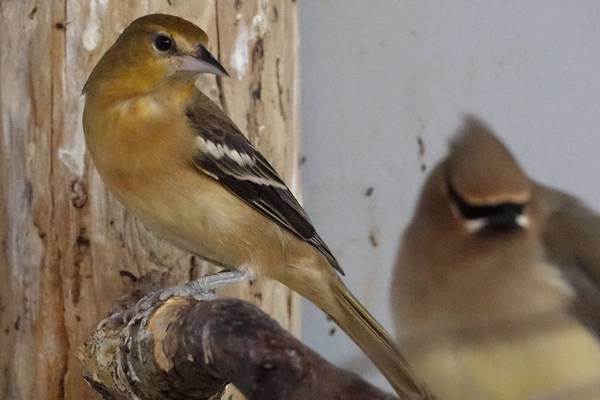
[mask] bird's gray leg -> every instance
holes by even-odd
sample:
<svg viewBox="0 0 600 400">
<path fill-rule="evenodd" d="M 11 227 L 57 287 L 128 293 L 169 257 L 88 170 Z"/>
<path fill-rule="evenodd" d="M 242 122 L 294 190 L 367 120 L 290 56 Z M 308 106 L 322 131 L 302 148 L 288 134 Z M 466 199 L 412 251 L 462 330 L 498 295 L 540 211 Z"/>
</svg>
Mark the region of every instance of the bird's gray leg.
<svg viewBox="0 0 600 400">
<path fill-rule="evenodd" d="M 243 269 L 238 270 L 224 270 L 214 274 L 203 276 L 197 279 L 178 286 L 162 289 L 154 290 L 144 296 L 136 302 L 134 306 L 127 309 L 115 312 L 103 322 L 108 323 L 119 324 L 128 323 L 134 315 L 139 315 L 150 309 L 159 302 L 163 302 L 172 297 L 187 297 L 202 301 L 210 300 L 215 298 L 214 290 L 224 286 L 248 280 L 253 279 L 253 273 Z"/>
<path fill-rule="evenodd" d="M 244 270 L 225 270 L 214 274 L 203 276 L 197 279 L 176 287 L 164 290 L 161 292 L 160 300 L 163 300 L 169 297 L 175 296 L 196 298 L 200 300 L 205 300 L 214 298 L 214 289 L 215 289 L 232 284 L 238 283 L 251 278 L 251 274 Z"/>
</svg>

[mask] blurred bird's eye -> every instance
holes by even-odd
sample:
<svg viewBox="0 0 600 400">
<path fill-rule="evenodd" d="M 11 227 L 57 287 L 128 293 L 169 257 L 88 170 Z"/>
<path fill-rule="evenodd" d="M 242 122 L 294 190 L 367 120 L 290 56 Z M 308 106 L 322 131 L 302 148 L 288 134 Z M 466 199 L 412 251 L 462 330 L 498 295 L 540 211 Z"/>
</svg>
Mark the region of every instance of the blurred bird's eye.
<svg viewBox="0 0 600 400">
<path fill-rule="evenodd" d="M 172 49 L 174 44 L 172 39 L 171 38 L 167 36 L 162 34 L 158 34 L 154 39 L 153 43 L 155 48 L 160 52 L 164 52 L 168 51 Z"/>
</svg>

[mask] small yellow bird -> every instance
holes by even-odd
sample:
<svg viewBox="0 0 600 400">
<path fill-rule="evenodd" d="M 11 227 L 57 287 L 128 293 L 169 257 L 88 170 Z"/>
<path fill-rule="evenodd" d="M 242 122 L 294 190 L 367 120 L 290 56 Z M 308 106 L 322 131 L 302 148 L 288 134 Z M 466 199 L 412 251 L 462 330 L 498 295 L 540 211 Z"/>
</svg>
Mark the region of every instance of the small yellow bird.
<svg viewBox="0 0 600 400">
<path fill-rule="evenodd" d="M 445 400 L 600 400 L 600 216 L 573 197 L 530 180 L 512 155 L 485 124 L 470 116 L 461 132 L 452 142 L 449 154 L 432 172 L 424 187 L 410 226 L 406 229 L 395 272 L 391 296 L 398 336 L 415 371 L 433 393 Z"/>
<path fill-rule="evenodd" d="M 335 272 L 343 272 L 331 252 L 315 231 L 305 212 L 274 169 L 221 110 L 194 86 L 199 73 L 226 75 L 225 70 L 206 49 L 207 35 L 195 25 L 175 16 L 155 14 L 141 17 L 130 24 L 95 66 L 84 88 L 86 96 L 83 123 L 87 146 L 104 183 L 128 210 L 159 235 L 174 244 L 218 265 L 228 268 L 249 270 L 279 281 L 313 302 L 332 317 L 369 356 L 397 391 L 415 400 L 427 397 L 412 378 L 408 366 L 385 331 L 347 289 Z"/>
</svg>

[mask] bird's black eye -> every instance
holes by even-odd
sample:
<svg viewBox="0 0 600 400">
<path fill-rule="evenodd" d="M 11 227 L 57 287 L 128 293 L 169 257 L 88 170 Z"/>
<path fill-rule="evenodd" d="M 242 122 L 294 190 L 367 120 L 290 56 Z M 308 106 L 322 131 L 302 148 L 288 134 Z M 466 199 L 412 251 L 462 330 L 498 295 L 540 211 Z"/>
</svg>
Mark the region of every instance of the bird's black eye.
<svg viewBox="0 0 600 400">
<path fill-rule="evenodd" d="M 174 45 L 173 40 L 169 37 L 165 35 L 161 34 L 158 34 L 154 39 L 153 43 L 155 48 L 160 52 L 164 52 L 168 51 L 172 49 Z"/>
</svg>

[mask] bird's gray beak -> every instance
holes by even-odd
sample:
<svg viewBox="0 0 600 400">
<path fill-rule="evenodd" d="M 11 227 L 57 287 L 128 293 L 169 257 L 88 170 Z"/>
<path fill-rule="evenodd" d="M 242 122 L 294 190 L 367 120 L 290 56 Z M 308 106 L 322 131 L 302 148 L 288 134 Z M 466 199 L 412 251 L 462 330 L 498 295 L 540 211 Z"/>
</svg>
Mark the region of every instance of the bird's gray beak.
<svg viewBox="0 0 600 400">
<path fill-rule="evenodd" d="M 219 76 L 229 76 L 228 72 L 225 69 L 209 51 L 203 45 L 198 45 L 196 49 L 190 54 L 186 54 L 177 57 L 180 62 L 178 66 L 178 70 L 182 71 L 213 74 Z"/>
</svg>

